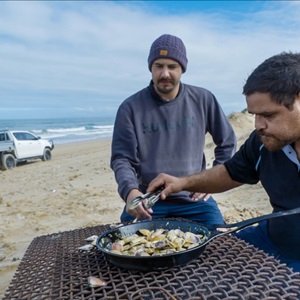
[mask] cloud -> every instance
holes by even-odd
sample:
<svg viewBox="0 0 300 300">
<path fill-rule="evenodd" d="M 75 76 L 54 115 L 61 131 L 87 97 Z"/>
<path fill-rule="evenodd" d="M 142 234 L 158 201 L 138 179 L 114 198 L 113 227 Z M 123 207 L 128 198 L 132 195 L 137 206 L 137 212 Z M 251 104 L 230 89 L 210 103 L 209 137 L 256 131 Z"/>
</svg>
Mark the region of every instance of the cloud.
<svg viewBox="0 0 300 300">
<path fill-rule="evenodd" d="M 193 3 L 189 2 L 182 14 L 179 9 L 173 12 L 160 6 L 159 2 L 111 1 L 5 1 L 0 3 L 0 114 L 13 118 L 37 116 L 37 110 L 41 116 L 94 116 L 103 113 L 114 115 L 120 103 L 129 96 L 147 85 L 152 77 L 147 66 L 147 57 L 151 43 L 161 34 L 170 33 L 181 37 L 187 48 L 189 62 L 187 71 L 181 81 L 207 88 L 215 94 L 227 114 L 244 109 L 246 105 L 241 91 L 246 78 L 257 65 L 270 56 L 285 51 L 299 51 L 299 2 L 277 1 L 265 1 L 259 9 L 246 11 L 241 10 L 232 12 L 225 8 L 216 8 L 210 12 L 192 8 Z"/>
</svg>

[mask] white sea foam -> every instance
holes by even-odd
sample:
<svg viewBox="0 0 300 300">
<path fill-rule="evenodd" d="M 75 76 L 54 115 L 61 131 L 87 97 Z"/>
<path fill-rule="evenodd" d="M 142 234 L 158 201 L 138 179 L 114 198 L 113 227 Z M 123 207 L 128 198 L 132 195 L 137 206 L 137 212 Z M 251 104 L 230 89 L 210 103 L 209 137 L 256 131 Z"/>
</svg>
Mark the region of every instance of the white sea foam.
<svg viewBox="0 0 300 300">
<path fill-rule="evenodd" d="M 73 118 L 67 119 L 49 119 L 17 120 L 0 120 L 0 129 L 23 130 L 28 130 L 41 137 L 47 139 L 52 139 L 55 144 L 61 144 L 80 141 L 96 139 L 107 138 L 112 137 L 114 118 Z"/>
</svg>

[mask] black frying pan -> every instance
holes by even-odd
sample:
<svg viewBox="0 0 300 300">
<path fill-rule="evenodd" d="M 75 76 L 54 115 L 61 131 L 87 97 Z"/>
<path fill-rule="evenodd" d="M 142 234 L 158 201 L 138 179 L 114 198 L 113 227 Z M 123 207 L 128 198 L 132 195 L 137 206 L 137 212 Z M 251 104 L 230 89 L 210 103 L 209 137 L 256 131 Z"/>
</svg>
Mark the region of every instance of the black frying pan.
<svg viewBox="0 0 300 300">
<path fill-rule="evenodd" d="M 300 213 L 300 207 L 294 209 L 273 213 L 232 224 L 215 225 L 209 229 L 203 226 L 198 223 L 189 221 L 172 219 L 158 219 L 156 220 L 133 223 L 109 230 L 98 237 L 96 244 L 99 250 L 101 250 L 108 261 L 117 266 L 128 269 L 134 269 L 144 271 L 158 270 L 183 265 L 196 258 L 204 251 L 207 244 L 213 239 L 222 235 L 235 232 L 250 225 L 269 219 Z M 198 234 L 206 235 L 207 239 L 204 243 L 200 244 L 196 247 L 177 253 L 167 254 L 160 256 L 128 256 L 111 253 L 108 249 L 108 245 L 124 237 L 129 236 L 135 233 L 140 229 L 154 230 L 159 228 L 168 229 L 179 229 L 185 232 L 188 231 Z"/>
</svg>

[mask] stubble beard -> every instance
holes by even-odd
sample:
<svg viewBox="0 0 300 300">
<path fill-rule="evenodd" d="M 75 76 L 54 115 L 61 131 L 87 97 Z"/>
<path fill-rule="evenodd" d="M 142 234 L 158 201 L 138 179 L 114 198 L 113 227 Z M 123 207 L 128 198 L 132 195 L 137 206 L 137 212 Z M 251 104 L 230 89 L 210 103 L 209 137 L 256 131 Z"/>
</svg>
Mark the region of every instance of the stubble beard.
<svg viewBox="0 0 300 300">
<path fill-rule="evenodd" d="M 266 149 L 267 149 L 272 152 L 278 151 L 282 149 L 285 146 L 290 144 L 294 142 L 294 140 L 280 140 L 272 136 L 268 135 L 260 134 L 260 138 Z"/>
<path fill-rule="evenodd" d="M 162 86 L 164 87 L 162 87 L 158 84 L 163 81 L 162 80 L 160 81 L 159 81 L 156 87 L 159 93 L 164 94 L 168 94 L 172 92 L 175 88 L 174 82 L 170 81 L 168 81 L 169 85 L 170 83 L 171 85 L 167 87 Z"/>
</svg>

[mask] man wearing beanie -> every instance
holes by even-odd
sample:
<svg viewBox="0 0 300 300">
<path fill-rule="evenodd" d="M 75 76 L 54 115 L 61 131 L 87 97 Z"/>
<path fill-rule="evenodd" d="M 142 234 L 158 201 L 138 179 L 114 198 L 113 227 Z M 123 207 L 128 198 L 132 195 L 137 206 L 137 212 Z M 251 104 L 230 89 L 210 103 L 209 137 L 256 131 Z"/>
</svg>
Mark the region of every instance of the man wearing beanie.
<svg viewBox="0 0 300 300">
<path fill-rule="evenodd" d="M 224 221 L 216 202 L 209 194 L 197 193 L 190 194 L 184 191 L 170 195 L 165 201 L 160 200 L 150 209 L 145 207 L 145 200 L 133 209 L 129 209 L 129 205 L 133 199 L 145 193 L 150 182 L 160 173 L 166 173 L 176 176 L 183 176 L 196 173 L 204 169 L 206 165 L 204 150 L 206 133 L 211 134 L 215 145 L 215 157 L 213 165 L 221 164 L 228 160 L 235 153 L 236 145 L 236 138 L 233 130 L 219 104 L 213 94 L 204 88 L 188 85 L 181 82 L 181 75 L 186 72 L 188 60 L 185 46 L 180 38 L 169 34 L 164 34 L 155 40 L 151 46 L 148 61 L 148 67 L 153 76 L 149 85 L 128 98 L 121 104 L 116 115 L 112 143 L 111 167 L 114 172 L 120 196 L 126 203 L 121 218 L 121 222 L 131 221 L 135 219 L 168 218 L 175 217 L 188 219 L 207 225 L 224 223 Z"/>
</svg>

